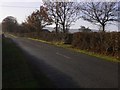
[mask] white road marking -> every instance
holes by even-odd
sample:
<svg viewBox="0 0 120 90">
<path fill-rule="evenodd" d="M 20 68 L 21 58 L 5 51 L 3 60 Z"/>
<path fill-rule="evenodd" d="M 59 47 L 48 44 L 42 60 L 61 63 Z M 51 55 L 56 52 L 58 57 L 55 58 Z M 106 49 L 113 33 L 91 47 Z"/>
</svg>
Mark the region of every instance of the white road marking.
<svg viewBox="0 0 120 90">
<path fill-rule="evenodd" d="M 57 52 L 56 53 L 56 54 L 64 57 L 68 59 L 71 59 L 71 57 L 61 54 Z"/>
</svg>

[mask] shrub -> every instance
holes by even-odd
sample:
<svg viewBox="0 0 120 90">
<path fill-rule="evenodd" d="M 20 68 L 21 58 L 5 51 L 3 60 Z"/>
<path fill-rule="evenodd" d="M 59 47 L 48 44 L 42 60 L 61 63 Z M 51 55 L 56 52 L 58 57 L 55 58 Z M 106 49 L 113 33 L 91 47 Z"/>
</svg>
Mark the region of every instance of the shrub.
<svg viewBox="0 0 120 90">
<path fill-rule="evenodd" d="M 73 34 L 66 34 L 64 40 L 64 44 L 71 44 L 73 39 Z"/>
<path fill-rule="evenodd" d="M 79 48 L 83 50 L 86 50 L 102 54 L 110 55 L 113 56 L 117 57 L 120 55 L 118 55 L 120 51 L 120 33 L 118 32 L 106 32 L 108 33 L 97 32 L 99 33 L 95 32 L 86 33 L 84 32 L 76 32 L 78 33 L 74 33 L 73 36 L 72 46 L 75 47 Z"/>
</svg>

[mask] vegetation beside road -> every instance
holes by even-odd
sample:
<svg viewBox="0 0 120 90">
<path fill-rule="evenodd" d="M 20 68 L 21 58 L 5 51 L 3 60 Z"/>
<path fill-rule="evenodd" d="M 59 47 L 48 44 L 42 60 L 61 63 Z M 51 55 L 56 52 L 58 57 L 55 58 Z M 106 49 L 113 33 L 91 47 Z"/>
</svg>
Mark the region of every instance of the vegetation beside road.
<svg viewBox="0 0 120 90">
<path fill-rule="evenodd" d="M 112 33 L 104 33 L 104 38 L 102 42 L 99 41 L 95 38 L 99 38 L 100 40 L 100 33 L 77 33 L 73 34 L 74 36 L 75 37 L 71 37 L 75 39 L 71 41 L 71 39 L 69 42 L 69 40 L 66 42 L 66 41 L 59 40 L 55 39 L 57 38 L 53 39 L 48 38 L 49 36 L 49 34 L 47 34 L 47 38 L 46 39 L 44 39 L 45 37 L 41 39 L 41 38 L 33 36 L 23 36 L 25 37 L 32 40 L 39 41 L 45 43 L 54 45 L 60 47 L 71 50 L 75 52 L 82 53 L 92 56 L 99 57 L 97 58 L 102 58 L 104 60 L 115 62 L 120 62 L 120 58 L 118 54 L 119 54 L 119 44 L 120 38 L 118 37 L 120 33 L 118 32 L 112 32 L 114 33 L 110 32 Z M 106 51 L 106 47 L 107 48 L 110 47 L 117 48 L 118 50 L 113 52 L 114 51 Z M 16 34 L 10 34 L 8 35 L 12 35 L 11 36 L 16 38 Z M 92 50 L 88 48 L 92 46 L 93 47 Z M 69 43 L 67 42 L 72 43 L 70 44 L 64 44 L 66 43 L 64 42 Z M 92 43 L 88 42 L 89 39 L 90 41 L 91 39 Z M 116 39 L 118 40 L 118 42 L 116 42 Z M 80 36 L 82 35 L 82 37 L 78 37 Z M 79 41 L 81 40 L 82 42 Z M 96 45 L 98 46 L 93 46 Z M 116 38 L 115 40 L 114 38 Z M 90 37 L 92 38 L 89 38 Z M 96 40 L 98 41 L 95 41 Z M 102 43 L 103 42 L 105 43 Z M 95 52 L 96 51 L 98 52 Z"/>
<path fill-rule="evenodd" d="M 37 79 L 30 66 L 28 63 L 27 59 L 28 59 L 23 52 L 11 39 L 7 38 L 3 38 L 2 42 L 3 46 L 2 44 L 2 51 L 3 49 L 2 53 L 3 57 L 2 58 L 2 86 L 3 90 L 5 88 L 42 88 L 53 87 L 53 85 L 49 79 L 40 71 L 39 79 Z"/>
<path fill-rule="evenodd" d="M 104 60 L 115 62 L 120 62 L 120 60 L 119 60 L 116 58 L 111 56 L 107 56 L 105 55 L 92 52 L 84 50 L 80 50 L 79 48 L 76 48 L 71 45 L 64 44 L 64 42 L 50 42 L 38 39 L 30 38 L 28 38 L 28 39 L 41 42 L 53 45 L 67 49 L 75 52 L 82 53 L 92 56 L 94 56 L 98 58 L 100 58 Z"/>
<path fill-rule="evenodd" d="M 71 50 L 75 52 L 82 53 L 92 56 L 94 56 L 100 58 L 104 60 L 115 62 L 120 62 L 120 58 L 118 57 L 117 56 L 118 52 L 116 52 L 116 57 L 110 55 L 112 55 L 113 54 L 108 55 L 104 53 L 100 53 L 98 52 L 100 51 L 96 52 L 85 49 L 83 49 L 83 50 L 78 47 L 74 47 L 73 44 L 64 44 L 64 42 L 62 41 L 46 40 L 45 40 L 38 38 L 39 39 L 35 38 L 34 39 L 34 35 L 33 37 L 27 36 L 26 38 L 36 41 L 37 41 L 49 44 L 53 45 L 67 49 Z M 109 40 L 109 43 L 111 43 L 112 46 L 115 46 L 115 43 L 113 43 L 114 39 L 113 41 Z M 118 33 L 113 33 L 113 34 L 112 36 L 112 33 L 110 33 L 112 37 L 114 35 Z M 12 34 L 8 34 L 12 36 L 12 37 L 16 37 L 16 36 Z M 83 44 L 86 44 L 84 40 Z M 96 44 L 95 40 L 94 42 L 93 40 L 94 44 Z M 104 44 L 102 43 L 100 44 L 104 46 Z M 78 43 L 74 43 L 77 45 L 78 45 Z M 74 42 L 76 40 L 75 38 Z M 101 51 L 103 52 L 105 50 Z M 107 41 L 108 43 L 108 40 L 106 40 Z M 83 39 L 85 39 L 84 37 Z M 115 36 L 114 37 L 115 39 Z"/>
</svg>

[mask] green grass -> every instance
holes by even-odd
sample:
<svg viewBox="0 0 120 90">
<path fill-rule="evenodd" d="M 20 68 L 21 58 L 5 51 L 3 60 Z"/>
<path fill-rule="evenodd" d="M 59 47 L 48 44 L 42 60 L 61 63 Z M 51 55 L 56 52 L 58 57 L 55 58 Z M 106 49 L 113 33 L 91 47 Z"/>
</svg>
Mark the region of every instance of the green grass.
<svg viewBox="0 0 120 90">
<path fill-rule="evenodd" d="M 18 37 L 12 34 L 8 33 L 7 34 L 15 38 L 16 38 Z"/>
<path fill-rule="evenodd" d="M 78 49 L 76 48 L 69 48 L 69 49 L 74 51 L 77 52 L 86 54 L 92 56 L 99 58 L 102 58 L 100 59 L 105 60 L 113 62 L 120 62 L 120 60 L 117 59 L 113 57 L 100 54 L 99 54 L 92 52 L 87 51 Z"/>
<path fill-rule="evenodd" d="M 52 84 L 50 80 L 49 82 L 49 79 L 41 72 L 40 71 L 41 75 L 39 75 L 40 79 L 36 80 L 35 76 L 33 74 L 27 61 L 25 60 L 27 59 L 24 54 L 23 52 L 11 39 L 7 38 L 3 38 L 2 43 L 2 67 L 3 65 L 2 70 L 2 87 L 5 88 L 39 88 L 52 87 Z"/>
<path fill-rule="evenodd" d="M 85 51 L 86 50 L 81 50 L 77 48 L 73 48 L 72 45 L 68 45 L 63 43 L 64 42 L 50 42 L 42 40 L 31 38 L 27 38 L 29 39 L 42 42 L 45 43 L 53 45 L 64 48 L 65 49 L 66 49 L 76 52 L 85 54 L 99 58 L 102 58 L 100 59 L 105 60 L 113 62 L 120 62 L 120 60 L 119 60 L 116 58 L 109 56 L 104 55 L 91 52 Z"/>
<path fill-rule="evenodd" d="M 28 39 L 36 41 L 40 41 L 41 42 L 50 44 L 51 43 L 43 40 L 31 38 L 28 38 Z"/>
</svg>

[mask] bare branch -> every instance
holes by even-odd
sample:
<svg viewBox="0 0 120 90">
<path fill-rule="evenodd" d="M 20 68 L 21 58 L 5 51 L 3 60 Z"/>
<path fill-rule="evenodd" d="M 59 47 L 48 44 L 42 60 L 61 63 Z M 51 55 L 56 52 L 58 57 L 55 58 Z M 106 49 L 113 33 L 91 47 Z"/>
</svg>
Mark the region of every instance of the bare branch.
<svg viewBox="0 0 120 90">
<path fill-rule="evenodd" d="M 117 3 L 115 2 L 92 2 L 88 3 L 83 3 L 81 4 L 80 2 L 80 9 L 78 9 L 82 11 L 82 13 L 81 17 L 85 20 L 95 24 L 98 23 L 103 27 L 103 31 L 105 31 L 105 25 L 109 22 L 118 21 L 117 16 L 117 11 L 116 13 L 117 7 Z"/>
</svg>

